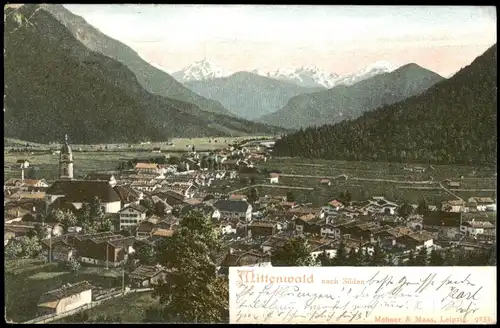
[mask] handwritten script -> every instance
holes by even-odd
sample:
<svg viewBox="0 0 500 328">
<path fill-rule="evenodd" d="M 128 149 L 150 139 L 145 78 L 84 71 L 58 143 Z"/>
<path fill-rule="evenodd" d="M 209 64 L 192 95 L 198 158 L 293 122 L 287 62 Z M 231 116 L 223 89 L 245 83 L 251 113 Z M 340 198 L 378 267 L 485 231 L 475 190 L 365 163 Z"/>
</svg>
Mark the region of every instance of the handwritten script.
<svg viewBox="0 0 500 328">
<path fill-rule="evenodd" d="M 253 267 L 230 267 L 230 323 L 285 323 L 343 323 L 460 324 L 479 324 L 496 323 L 496 267 L 302 267 L 298 268 L 278 267 L 263 268 Z"/>
</svg>

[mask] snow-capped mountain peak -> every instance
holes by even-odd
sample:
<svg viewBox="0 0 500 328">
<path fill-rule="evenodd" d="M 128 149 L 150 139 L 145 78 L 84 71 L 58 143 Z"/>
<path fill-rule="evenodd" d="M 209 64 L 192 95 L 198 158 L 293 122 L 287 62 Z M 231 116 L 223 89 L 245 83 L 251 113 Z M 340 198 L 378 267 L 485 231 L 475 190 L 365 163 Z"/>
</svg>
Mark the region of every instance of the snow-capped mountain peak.
<svg viewBox="0 0 500 328">
<path fill-rule="evenodd" d="M 398 67 L 388 61 L 384 60 L 380 61 L 378 61 L 361 69 L 358 73 L 358 75 L 360 75 L 368 73 L 374 71 L 385 72 L 383 73 L 391 72 L 397 69 Z"/>
<path fill-rule="evenodd" d="M 280 68 L 274 71 L 269 72 L 259 69 L 252 70 L 251 72 L 260 75 L 284 81 L 291 82 L 304 87 L 321 87 L 330 88 L 333 84 L 338 75 L 325 72 L 313 65 L 309 65 L 298 68 Z"/>
<path fill-rule="evenodd" d="M 364 80 L 384 73 L 388 73 L 396 70 L 399 66 L 393 64 L 385 60 L 381 60 L 367 66 L 351 74 L 347 74 L 342 76 L 336 81 L 335 85 L 352 85 L 359 82 Z"/>
<path fill-rule="evenodd" d="M 207 59 L 203 59 L 192 64 L 179 71 L 172 74 L 174 78 L 175 78 L 181 82 L 206 80 L 222 77 L 230 75 L 231 73 L 225 71 L 219 67 L 213 62 Z"/>
</svg>

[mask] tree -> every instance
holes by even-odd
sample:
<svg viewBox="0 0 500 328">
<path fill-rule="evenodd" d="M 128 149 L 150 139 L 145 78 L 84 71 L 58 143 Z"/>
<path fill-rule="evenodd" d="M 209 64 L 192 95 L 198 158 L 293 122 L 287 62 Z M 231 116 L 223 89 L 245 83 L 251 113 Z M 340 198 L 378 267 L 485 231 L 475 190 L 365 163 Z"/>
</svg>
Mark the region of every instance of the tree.
<svg viewBox="0 0 500 328">
<path fill-rule="evenodd" d="M 259 200 L 259 196 L 258 192 L 256 188 L 251 188 L 248 196 L 248 200 L 252 203 L 257 202 L 255 201 Z"/>
<path fill-rule="evenodd" d="M 387 258 L 379 244 L 379 243 L 374 244 L 374 249 L 372 257 L 370 262 L 371 266 L 385 266 L 389 265 Z"/>
<path fill-rule="evenodd" d="M 421 215 L 424 216 L 428 215 L 430 211 L 429 210 L 429 206 L 426 200 L 424 199 L 422 199 L 421 201 L 420 199 L 416 212 Z"/>
<path fill-rule="evenodd" d="M 437 249 L 432 249 L 431 253 L 430 254 L 429 265 L 432 266 L 443 266 L 444 264 L 444 259 L 440 253 L 435 250 Z"/>
<path fill-rule="evenodd" d="M 92 220 L 101 220 L 104 215 L 105 214 L 99 197 L 95 196 L 90 203 L 90 216 Z"/>
<path fill-rule="evenodd" d="M 287 202 L 294 202 L 295 200 L 295 198 L 293 193 L 290 189 L 288 192 L 287 190 L 286 196 Z"/>
<path fill-rule="evenodd" d="M 411 215 L 413 211 L 413 207 L 407 202 L 404 202 L 398 209 L 398 215 L 406 219 L 407 218 Z"/>
<path fill-rule="evenodd" d="M 55 221 L 67 227 L 75 226 L 77 224 L 78 220 L 78 219 L 75 215 L 75 214 L 70 211 L 64 211 L 57 209 L 59 210 L 54 211 L 53 216 Z"/>
<path fill-rule="evenodd" d="M 406 266 L 415 266 L 416 264 L 416 262 L 414 252 L 412 248 L 409 252 L 407 260 L 405 263 L 406 263 Z"/>
<path fill-rule="evenodd" d="M 316 264 L 310 253 L 310 251 L 305 239 L 299 237 L 287 240 L 283 247 L 279 248 L 273 253 L 271 257 L 271 261 L 273 266 L 313 266 Z"/>
<path fill-rule="evenodd" d="M 139 260 L 141 264 L 152 265 L 156 264 L 156 250 L 153 246 L 149 245 L 148 245 L 138 248 L 134 254 L 134 258 L 138 259 Z"/>
<path fill-rule="evenodd" d="M 359 255 L 355 248 L 353 248 L 355 247 L 351 248 L 348 254 L 347 261 L 347 266 L 358 266 L 359 264 Z"/>
<path fill-rule="evenodd" d="M 160 307 L 153 317 L 161 317 L 161 322 L 218 323 L 225 322 L 228 317 L 228 283 L 226 279 L 220 278 L 216 275 L 216 267 L 215 260 L 220 249 L 220 243 L 217 232 L 209 217 L 204 217 L 202 213 L 191 211 L 181 222 L 181 227 L 169 238 L 164 240 L 157 248 L 159 262 L 163 264 L 172 272 L 165 283 L 156 287 L 154 293 L 159 299 Z M 145 320 L 151 319 L 146 312 Z"/>
<path fill-rule="evenodd" d="M 152 214 L 155 210 L 155 206 L 153 200 L 149 198 L 142 198 L 144 199 L 140 200 L 140 205 L 147 209 L 146 210 L 148 215 Z"/>
<path fill-rule="evenodd" d="M 427 266 L 428 264 L 428 254 L 427 249 L 424 245 L 418 252 L 416 256 L 415 257 L 415 266 Z"/>
<path fill-rule="evenodd" d="M 48 232 L 47 226 L 46 226 L 42 223 L 36 223 L 34 227 L 34 229 L 30 230 L 27 234 L 28 237 L 34 237 L 39 239 L 43 239 L 47 238 Z"/>
<path fill-rule="evenodd" d="M 256 184 L 256 180 L 254 176 L 253 175 L 250 179 L 250 183 L 251 185 L 255 185 Z"/>
<path fill-rule="evenodd" d="M 71 272 L 76 274 L 77 276 L 79 271 L 81 267 L 80 261 L 79 263 L 76 259 L 72 259 L 68 261 L 67 265 Z"/>
<path fill-rule="evenodd" d="M 114 227 L 115 228 L 113 223 L 109 217 L 102 217 L 101 220 L 95 223 L 95 228 L 96 232 L 101 232 L 114 231 Z"/>
<path fill-rule="evenodd" d="M 161 217 L 162 215 L 163 217 L 166 213 L 167 206 L 164 202 L 160 201 L 159 201 L 154 204 L 154 214 L 155 214 Z"/>
<path fill-rule="evenodd" d="M 343 266 L 347 264 L 347 252 L 345 246 L 346 245 L 342 242 L 341 242 L 338 249 L 337 250 L 332 262 L 334 266 Z"/>
<path fill-rule="evenodd" d="M 4 252 L 6 260 L 7 259 L 16 259 L 20 257 L 23 250 L 20 243 L 16 240 L 10 240 L 6 247 Z"/>
<path fill-rule="evenodd" d="M 175 156 L 170 156 L 167 161 L 168 164 L 173 165 L 179 165 L 181 162 L 179 157 Z"/>
<path fill-rule="evenodd" d="M 78 225 L 83 227 L 86 223 L 90 223 L 92 220 L 92 211 L 91 207 L 89 203 L 83 203 L 82 206 L 79 211 L 77 217 L 77 223 Z"/>
<path fill-rule="evenodd" d="M 88 221 L 84 221 L 81 225 L 82 229 L 85 234 L 93 234 L 97 233 L 98 226 L 93 222 Z"/>
<path fill-rule="evenodd" d="M 333 265 L 333 261 L 332 260 L 324 250 L 322 253 L 318 255 L 317 260 L 321 265 L 322 266 L 331 266 Z"/>
<path fill-rule="evenodd" d="M 358 266 L 370 266 L 372 259 L 372 257 L 367 249 L 363 247 L 364 248 L 360 248 L 358 252 Z"/>
<path fill-rule="evenodd" d="M 352 199 L 351 193 L 347 190 L 343 191 L 345 192 L 341 192 L 338 198 L 338 200 L 342 203 L 347 205 L 350 204 L 350 203 Z"/>
<path fill-rule="evenodd" d="M 38 238 L 36 237 L 29 237 L 25 236 L 15 241 L 20 243 L 19 244 L 21 251 L 18 255 L 19 257 L 24 258 L 34 258 L 39 255 L 42 249 L 42 245 L 40 243 Z"/>
</svg>

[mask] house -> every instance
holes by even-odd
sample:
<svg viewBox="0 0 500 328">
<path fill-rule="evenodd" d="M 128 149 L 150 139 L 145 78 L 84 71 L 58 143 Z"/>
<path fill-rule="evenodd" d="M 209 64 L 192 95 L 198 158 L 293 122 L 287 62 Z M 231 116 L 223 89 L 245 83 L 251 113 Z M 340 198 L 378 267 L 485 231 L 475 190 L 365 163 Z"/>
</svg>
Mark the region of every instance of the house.
<svg viewBox="0 0 500 328">
<path fill-rule="evenodd" d="M 419 173 L 423 173 L 427 170 L 423 167 L 417 166 L 415 167 L 413 167 L 413 171 Z"/>
<path fill-rule="evenodd" d="M 101 173 L 93 172 L 95 173 L 90 173 L 85 176 L 84 179 L 85 180 L 90 180 L 107 181 L 110 185 L 111 187 L 115 187 L 117 183 L 117 181 L 114 175 L 112 174 L 105 173 Z"/>
<path fill-rule="evenodd" d="M 457 213 L 461 212 L 465 212 L 466 202 L 460 199 L 454 199 L 456 200 L 451 200 L 443 201 L 441 204 L 441 211 L 446 212 L 453 212 Z"/>
<path fill-rule="evenodd" d="M 483 212 L 488 211 L 495 212 L 496 210 L 496 203 L 492 198 L 488 197 L 470 197 L 467 202 L 469 209 L 474 207 L 476 211 Z"/>
<path fill-rule="evenodd" d="M 333 200 L 328 203 L 328 206 L 336 211 L 338 211 L 344 207 L 343 203 L 337 200 Z"/>
<path fill-rule="evenodd" d="M 134 252 L 132 247 L 135 241 L 135 237 L 127 237 L 109 232 L 100 233 L 87 235 L 76 235 L 74 245 L 78 259 L 83 263 L 101 266 L 110 266 L 115 267 L 125 262 L 129 254 Z"/>
<path fill-rule="evenodd" d="M 147 182 L 139 181 L 135 181 L 130 184 L 130 187 L 141 192 L 152 192 L 156 190 L 156 189 L 160 187 L 160 185 L 154 182 Z"/>
<path fill-rule="evenodd" d="M 397 211 L 398 206 L 396 203 L 386 200 L 384 197 L 380 196 L 374 196 L 369 200 L 369 204 L 365 206 L 368 212 L 375 213 L 392 215 L 396 214 L 396 209 Z"/>
<path fill-rule="evenodd" d="M 159 173 L 159 168 L 157 164 L 153 163 L 146 163 L 140 162 L 136 164 L 134 168 L 137 173 Z"/>
<path fill-rule="evenodd" d="M 41 296 L 38 305 L 38 315 L 58 314 L 61 314 L 92 303 L 92 286 L 86 281 L 82 281 L 74 284 L 64 284 L 61 288 L 47 292 Z"/>
<path fill-rule="evenodd" d="M 229 252 L 225 255 L 218 271 L 222 274 L 228 274 L 229 267 L 272 267 L 270 254 L 266 252 L 262 252 L 254 249 L 240 251 L 230 248 Z"/>
<path fill-rule="evenodd" d="M 267 237 L 275 235 L 278 231 L 278 224 L 279 223 L 275 222 L 255 221 L 251 223 L 250 223 L 248 227 L 249 234 L 252 238 L 257 237 L 263 237 L 263 236 Z"/>
<path fill-rule="evenodd" d="M 130 284 L 134 287 L 140 288 L 151 287 L 159 285 L 163 283 L 167 282 L 167 278 L 169 274 L 166 268 L 165 268 L 160 265 L 153 266 L 147 265 L 141 265 L 129 274 L 128 276 Z"/>
<path fill-rule="evenodd" d="M 328 179 L 322 179 L 318 182 L 322 185 L 325 185 L 330 186 L 331 184 L 330 180 Z"/>
<path fill-rule="evenodd" d="M 128 205 L 119 211 L 119 229 L 121 230 L 130 228 L 135 227 L 139 224 L 146 219 L 146 215 L 147 209 L 139 204 L 132 203 Z"/>
<path fill-rule="evenodd" d="M 151 152 L 154 153 L 161 153 L 161 148 L 159 147 L 154 147 Z"/>
<path fill-rule="evenodd" d="M 367 241 L 369 241 L 373 239 L 375 233 L 380 230 L 380 223 L 371 221 L 372 222 L 360 222 L 353 224 L 346 224 L 339 227 L 342 235 L 348 234 L 349 235 L 356 239 Z"/>
<path fill-rule="evenodd" d="M 333 258 L 336 253 L 336 246 L 335 248 L 334 243 L 331 239 L 317 238 L 306 238 L 306 244 L 309 250 L 311 256 L 315 261 L 321 254 L 325 253 L 329 258 Z"/>
<path fill-rule="evenodd" d="M 44 188 L 48 188 L 49 186 L 44 179 L 21 179 L 11 178 L 6 181 L 5 180 L 4 186 L 7 187 L 17 187 L 23 190 L 39 190 Z"/>
<path fill-rule="evenodd" d="M 430 212 L 424 216 L 422 223 L 423 223 L 423 229 L 430 231 L 434 231 L 438 232 L 439 236 L 449 239 L 453 239 L 460 235 L 460 228 L 462 220 L 462 213 L 456 212 Z"/>
<path fill-rule="evenodd" d="M 456 189 L 460 188 L 460 183 L 458 182 L 454 182 L 449 180 L 445 182 L 447 183 L 445 184 L 449 187 L 448 188 L 452 189 Z"/>
<path fill-rule="evenodd" d="M 30 164 L 30 162 L 26 159 L 20 159 L 15 162 L 20 166 L 18 167 L 25 168 L 29 168 Z"/>
<path fill-rule="evenodd" d="M 129 186 L 125 185 L 118 185 L 120 186 L 115 186 L 113 189 L 117 194 L 120 199 L 122 208 L 123 207 L 127 207 L 126 206 L 133 203 L 135 204 L 139 204 L 140 200 L 144 199 L 144 195 L 142 192 L 135 190 Z"/>
<path fill-rule="evenodd" d="M 325 224 L 321 226 L 320 231 L 320 235 L 325 238 L 330 238 L 334 239 L 340 237 L 340 229 L 336 228 L 334 225 L 330 224 Z"/>
<path fill-rule="evenodd" d="M 295 218 L 294 220 L 295 232 L 298 234 L 320 234 L 320 225 L 317 224 L 318 221 L 323 219 L 312 213 L 308 213 Z"/>
<path fill-rule="evenodd" d="M 172 184 L 165 186 L 164 185 L 164 190 L 170 190 L 182 195 L 185 199 L 189 199 L 193 197 L 197 191 L 199 189 L 192 183 L 174 183 L 176 184 Z"/>
<path fill-rule="evenodd" d="M 269 180 L 270 184 L 275 184 L 279 183 L 279 174 L 277 173 L 270 173 Z"/>
<path fill-rule="evenodd" d="M 460 227 L 460 232 L 465 235 L 470 235 L 474 236 L 482 234 L 488 234 L 488 232 L 495 232 L 495 225 L 493 224 L 489 221 L 472 219 L 472 220 L 466 222 L 462 222 L 461 226 Z"/>
<path fill-rule="evenodd" d="M 121 208 L 121 200 L 118 194 L 110 185 L 107 181 L 83 180 L 57 180 L 46 190 L 45 194 L 46 200 L 49 205 L 59 198 L 63 198 L 60 201 L 73 205 L 76 209 L 80 209 L 84 203 L 89 203 L 93 202 L 95 198 L 99 199 L 104 213 L 117 213 Z"/>
<path fill-rule="evenodd" d="M 247 201 L 247 196 L 242 194 L 231 194 L 228 199 L 231 200 L 236 200 Z"/>
<path fill-rule="evenodd" d="M 407 249 L 411 249 L 418 250 L 425 246 L 428 250 L 433 247 L 434 234 L 430 232 L 422 230 L 423 231 L 414 232 L 410 234 L 403 234 L 402 236 L 398 237 L 396 243 L 397 243 L 397 247 Z"/>
<path fill-rule="evenodd" d="M 213 204 L 215 210 L 212 216 L 213 218 L 222 219 L 226 219 L 237 218 L 245 220 L 246 222 L 250 222 L 252 218 L 252 205 L 245 201 L 239 200 L 219 200 Z"/>
</svg>

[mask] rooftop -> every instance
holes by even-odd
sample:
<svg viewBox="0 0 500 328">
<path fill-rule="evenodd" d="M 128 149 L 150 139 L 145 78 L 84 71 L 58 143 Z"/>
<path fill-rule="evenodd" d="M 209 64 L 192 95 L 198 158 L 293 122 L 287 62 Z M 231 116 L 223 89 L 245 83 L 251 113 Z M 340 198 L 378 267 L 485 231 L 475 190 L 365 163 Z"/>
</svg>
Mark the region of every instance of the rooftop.
<svg viewBox="0 0 500 328">
<path fill-rule="evenodd" d="M 65 285 L 58 289 L 53 290 L 46 293 L 42 295 L 39 302 L 39 306 L 45 306 L 52 307 L 53 302 L 57 302 L 62 299 L 75 295 L 88 290 L 92 290 L 92 287 L 88 281 L 82 281 L 71 285 L 71 284 Z"/>
</svg>

